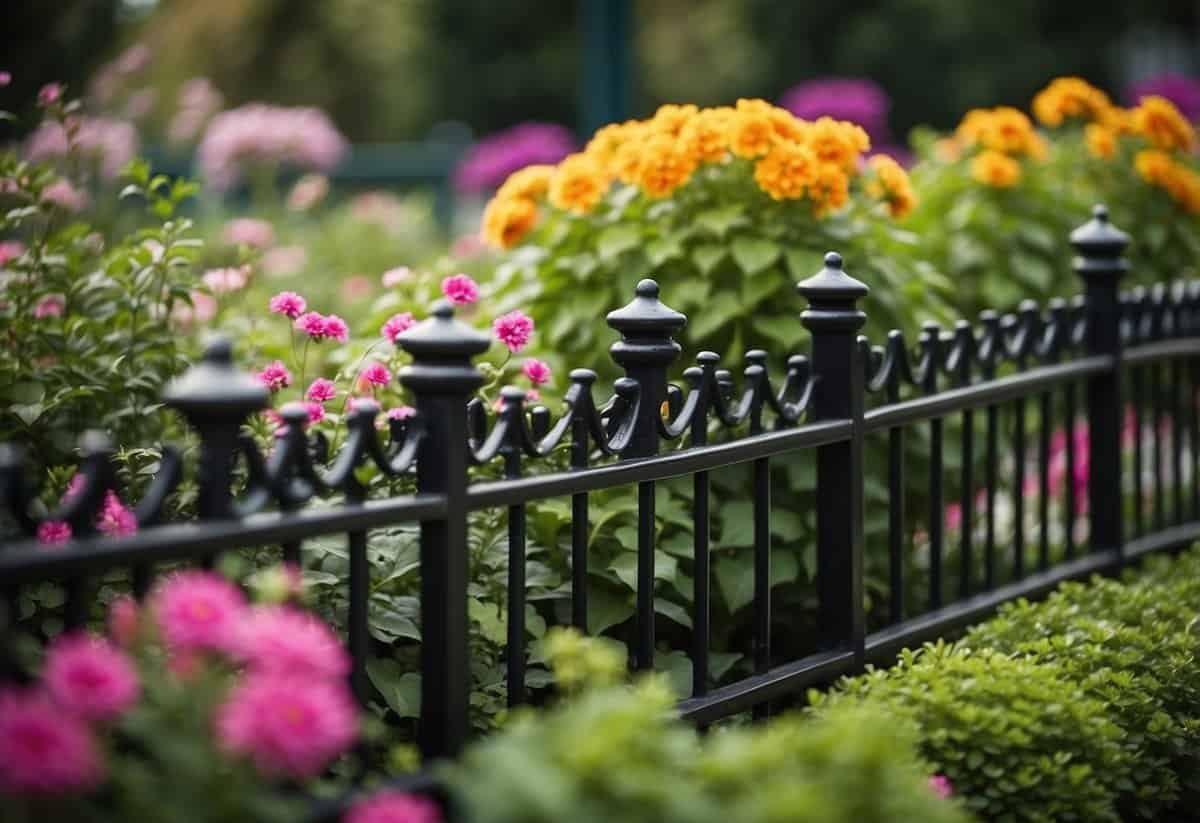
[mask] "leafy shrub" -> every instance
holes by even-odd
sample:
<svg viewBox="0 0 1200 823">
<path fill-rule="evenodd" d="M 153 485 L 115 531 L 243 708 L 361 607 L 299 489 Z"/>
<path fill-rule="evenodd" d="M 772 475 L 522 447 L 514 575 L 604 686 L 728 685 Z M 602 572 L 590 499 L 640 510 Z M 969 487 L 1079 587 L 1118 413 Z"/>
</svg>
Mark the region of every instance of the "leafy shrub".
<svg viewBox="0 0 1200 823">
<path fill-rule="evenodd" d="M 1124 745 L 1126 733 L 1109 718 L 1105 705 L 1075 684 L 1060 665 L 1009 657 L 994 651 L 951 646 L 939 642 L 914 652 L 906 650 L 895 667 L 840 681 L 836 692 L 810 695 L 820 714 L 849 703 L 868 702 L 914 725 L 921 753 L 934 769 L 946 776 L 971 810 L 988 819 L 1091 821 L 1118 821 L 1115 802 L 1134 760 Z"/>
</svg>

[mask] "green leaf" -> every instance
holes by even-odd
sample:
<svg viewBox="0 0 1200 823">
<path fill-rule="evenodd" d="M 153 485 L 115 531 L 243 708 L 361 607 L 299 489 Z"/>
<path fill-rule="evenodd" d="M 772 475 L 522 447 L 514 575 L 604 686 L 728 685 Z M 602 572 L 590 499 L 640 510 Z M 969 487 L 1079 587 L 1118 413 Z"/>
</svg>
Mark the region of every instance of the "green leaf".
<svg viewBox="0 0 1200 823">
<path fill-rule="evenodd" d="M 655 608 L 656 612 L 665 616 L 682 626 L 686 628 L 692 628 L 692 621 L 691 616 L 687 610 L 678 604 L 662 598 L 655 598 Z"/>
<path fill-rule="evenodd" d="M 472 597 L 468 601 L 468 617 L 479 626 L 480 633 L 484 638 L 497 645 L 503 645 L 507 637 L 507 630 L 505 621 L 501 615 L 499 605 L 488 603 L 484 603 Z"/>
<path fill-rule="evenodd" d="M 651 264 L 657 268 L 670 260 L 678 259 L 683 256 L 683 248 L 677 239 L 671 238 L 662 238 L 650 242 L 646 247 L 646 254 Z"/>
<path fill-rule="evenodd" d="M 747 222 L 744 213 L 744 205 L 737 203 L 732 203 L 720 207 L 703 211 L 697 214 L 695 218 L 696 224 L 723 239 L 730 229 Z"/>
<path fill-rule="evenodd" d="M 738 237 L 733 240 L 731 251 L 734 260 L 744 273 L 751 275 L 764 271 L 777 261 L 782 253 L 782 248 L 777 244 L 771 241 L 759 238 L 749 237 Z"/>
<path fill-rule="evenodd" d="M 588 608 L 588 628 L 591 633 L 598 634 L 613 626 L 626 621 L 635 611 L 628 592 L 619 594 L 601 585 L 591 585 L 588 590 L 587 604 Z"/>
<path fill-rule="evenodd" d="M 369 679 L 382 696 L 390 709 L 402 718 L 420 716 L 420 675 L 412 672 L 404 673 L 396 661 L 384 658 L 372 658 L 367 661 L 366 668 Z"/>
<path fill-rule="evenodd" d="M 754 573 L 753 552 L 743 550 L 731 556 L 721 557 L 714 566 L 718 585 L 730 611 L 735 612 L 752 602 L 754 595 Z M 798 572 L 798 564 L 794 555 L 788 552 L 774 551 L 771 557 L 771 587 L 794 580 Z"/>
<path fill-rule="evenodd" d="M 625 224 L 617 224 L 604 229 L 596 239 L 596 249 L 600 260 L 606 263 L 612 263 L 623 253 L 637 246 L 642 239 L 640 232 L 636 226 Z"/>
<path fill-rule="evenodd" d="M 689 321 L 691 336 L 693 340 L 701 340 L 726 325 L 733 319 L 741 316 L 743 310 L 736 296 L 732 293 L 723 291 L 715 294 L 709 301 L 705 310 Z"/>
<path fill-rule="evenodd" d="M 709 245 L 698 245 L 690 255 L 702 274 L 710 274 L 715 267 L 725 258 L 727 251 L 727 246 L 715 244 Z"/>
</svg>

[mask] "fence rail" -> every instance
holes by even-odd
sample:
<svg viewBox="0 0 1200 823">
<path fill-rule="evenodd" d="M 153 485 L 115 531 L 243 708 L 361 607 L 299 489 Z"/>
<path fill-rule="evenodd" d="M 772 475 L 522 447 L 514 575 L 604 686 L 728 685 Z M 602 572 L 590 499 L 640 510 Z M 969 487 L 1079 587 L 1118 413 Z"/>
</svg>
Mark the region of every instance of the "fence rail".
<svg viewBox="0 0 1200 823">
<path fill-rule="evenodd" d="M 129 568 L 135 593 L 145 594 L 157 566 L 169 561 L 211 562 L 216 553 L 242 547 L 279 546 L 285 558 L 298 560 L 304 540 L 345 533 L 349 560 L 348 635 L 356 694 L 370 697 L 368 677 L 369 531 L 406 522 L 420 524 L 421 677 L 420 748 L 426 759 L 455 756 L 468 737 L 468 516 L 479 510 L 505 509 L 508 535 L 507 686 L 510 706 L 526 701 L 526 506 L 549 497 L 570 497 L 571 619 L 588 630 L 589 493 L 636 485 L 636 603 L 630 647 L 633 669 L 653 669 L 655 649 L 656 482 L 692 477 L 692 693 L 678 708 L 698 724 L 746 711 L 765 716 L 771 702 L 977 620 L 1006 600 L 1043 594 L 1063 580 L 1114 569 L 1144 553 L 1173 548 L 1200 537 L 1200 416 L 1200 282 L 1120 292 L 1127 238 L 1098 206 L 1091 220 L 1071 234 L 1084 296 L 1002 316 L 990 311 L 949 331 L 927 323 L 912 348 L 898 330 L 877 347 L 858 333 L 867 318 L 859 306 L 869 289 L 846 273 L 840 256 L 830 252 L 821 271 L 797 286 L 809 305 L 799 318 L 812 337 L 810 356 L 791 354 L 776 387 L 765 350 L 748 351 L 740 387 L 715 353 L 701 352 L 676 387 L 667 376 L 682 350 L 673 338 L 687 319 L 664 304 L 653 280 L 639 282 L 633 301 L 607 316 L 620 337 L 610 352 L 626 373 L 603 403 L 595 398 L 596 373 L 576 369 L 557 419 L 546 407 L 527 408 L 525 391 L 506 387 L 494 416 L 474 396 L 483 378 L 471 361 L 488 347 L 487 337 L 457 321 L 445 303 L 398 341 L 413 358 L 399 380 L 415 396 L 416 416 L 390 423 L 386 439 L 376 434 L 377 407 L 362 403 L 349 414 L 347 441 L 329 461 L 304 432 L 302 408 L 282 408 L 286 432 L 265 457 L 241 427 L 269 401 L 266 389 L 234 368 L 230 342 L 218 342 L 164 397 L 199 434 L 197 521 L 161 524 L 163 505 L 183 474 L 179 452 L 167 449 L 159 475 L 136 510 L 141 530 L 128 538 L 95 540 L 94 515 L 116 482 L 110 446 L 98 434 L 84 438 L 81 488 L 50 518 L 68 521 L 76 538 L 54 551 L 38 550 L 27 467 L 16 447 L 0 450 L 0 495 L 25 539 L 10 541 L 0 549 L 0 585 L 11 609 L 20 586 L 50 579 L 66 584 L 68 624 L 86 619 L 90 579 L 111 568 Z M 802 452 L 816 456 L 816 592 L 819 647 L 799 659 L 778 661 L 771 631 L 783 621 L 772 609 L 772 511 L 771 486 L 771 460 Z M 752 675 L 714 688 L 711 676 L 711 471 L 748 463 L 753 515 Z M 887 527 L 879 542 L 886 547 L 888 612 L 868 619 L 864 582 L 866 448 L 869 441 L 886 457 Z M 415 495 L 368 501 L 354 469 L 366 461 L 391 478 L 415 474 Z M 1051 433 L 1057 418 L 1065 431 L 1063 509 L 1055 512 Z M 929 470 L 909 476 L 907 436 L 923 427 Z M 912 478 L 922 481 L 927 509 L 913 514 L 905 505 Z M 471 483 L 470 465 L 501 463 L 503 478 Z M 947 435 L 957 438 L 958 476 L 947 485 Z M 962 514 L 952 546 L 944 524 L 949 503 Z M 912 523 L 923 523 L 920 564 L 913 563 Z M 313 498 L 336 493 L 344 500 L 335 507 L 305 508 Z M 544 458 L 566 449 L 570 468 L 557 470 Z M 910 602 L 914 575 L 921 577 L 922 603 Z M 1121 457 L 1132 426 L 1132 472 Z M 240 489 L 235 489 L 235 464 L 246 466 Z M 1086 490 L 1071 481 L 1086 464 Z"/>
</svg>

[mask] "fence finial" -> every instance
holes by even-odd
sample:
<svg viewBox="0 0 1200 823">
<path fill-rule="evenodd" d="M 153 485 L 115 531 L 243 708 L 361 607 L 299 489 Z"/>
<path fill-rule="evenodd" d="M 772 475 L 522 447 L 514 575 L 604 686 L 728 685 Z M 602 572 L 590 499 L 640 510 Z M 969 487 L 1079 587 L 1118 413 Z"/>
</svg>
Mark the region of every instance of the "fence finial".
<svg viewBox="0 0 1200 823">
<path fill-rule="evenodd" d="M 1087 278 L 1091 276 L 1113 277 L 1122 275 L 1127 269 L 1127 263 L 1120 257 L 1130 241 L 1129 236 L 1110 223 L 1107 208 L 1100 203 L 1093 207 L 1093 218 L 1070 233 L 1070 241 L 1077 253 L 1074 263 L 1075 270 L 1082 277 Z"/>
</svg>

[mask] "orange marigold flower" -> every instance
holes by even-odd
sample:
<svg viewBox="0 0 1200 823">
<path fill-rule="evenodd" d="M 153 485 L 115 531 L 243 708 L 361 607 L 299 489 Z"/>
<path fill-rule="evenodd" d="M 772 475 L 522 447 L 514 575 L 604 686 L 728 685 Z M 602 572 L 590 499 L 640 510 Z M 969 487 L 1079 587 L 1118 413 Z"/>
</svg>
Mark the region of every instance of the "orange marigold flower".
<svg viewBox="0 0 1200 823">
<path fill-rule="evenodd" d="M 1096 123 L 1090 123 L 1085 128 L 1085 140 L 1088 151 L 1095 157 L 1103 159 L 1111 159 L 1116 155 L 1117 147 L 1117 135 L 1110 127 Z"/>
<path fill-rule="evenodd" d="M 557 208 L 581 215 L 589 213 L 601 199 L 608 186 L 608 178 L 592 157 L 582 153 L 577 153 L 569 156 L 561 162 L 551 179 L 548 191 L 548 200 Z"/>
<path fill-rule="evenodd" d="M 1170 197 L 1190 214 L 1200 213 L 1200 175 L 1180 164 L 1175 164 L 1172 173 L 1166 181 L 1165 187 Z"/>
<path fill-rule="evenodd" d="M 861 154 L 870 148 L 870 138 L 862 128 L 849 122 L 835 120 L 829 117 L 821 117 L 804 130 L 805 143 L 814 153 L 820 162 L 834 165 L 851 174 L 857 171 Z"/>
<path fill-rule="evenodd" d="M 818 163 L 814 178 L 809 187 L 809 197 L 813 203 L 814 213 L 818 216 L 824 216 L 843 207 L 849 201 L 849 177 L 841 167 L 830 163 Z"/>
<path fill-rule="evenodd" d="M 809 124 L 805 121 L 799 119 L 786 109 L 772 106 L 769 114 L 774 130 L 780 138 L 797 142 L 804 142 Z"/>
<path fill-rule="evenodd" d="M 1133 123 L 1132 110 L 1113 105 L 1108 107 L 1098 115 L 1095 122 L 1106 127 L 1117 136 L 1133 134 Z"/>
<path fill-rule="evenodd" d="M 1174 164 L 1169 154 L 1159 150 L 1142 150 L 1135 156 L 1134 165 L 1137 172 L 1142 179 L 1151 184 L 1165 186 L 1167 180 L 1171 174 Z"/>
<path fill-rule="evenodd" d="M 965 115 L 955 133 L 958 138 L 969 145 L 978 144 L 987 149 L 1011 155 L 1027 155 L 1041 158 L 1045 153 L 1045 144 L 1034 128 L 1032 123 L 1024 113 L 1012 107 L 1003 106 L 991 109 L 975 109 Z"/>
<path fill-rule="evenodd" d="M 615 176 L 614 163 L 616 155 L 621 146 L 633 138 L 641 124 L 636 121 L 630 120 L 623 123 L 617 123 L 609 124 L 597 130 L 585 147 L 584 153 L 593 159 L 593 161 L 611 177 Z"/>
<path fill-rule="evenodd" d="M 1192 126 L 1168 99 L 1158 96 L 1148 96 L 1142 100 L 1140 105 L 1133 111 L 1132 118 L 1133 128 L 1136 133 L 1144 137 L 1156 148 L 1166 150 L 1190 150 L 1195 142 L 1195 133 Z"/>
<path fill-rule="evenodd" d="M 622 144 L 617 150 L 611 166 L 613 175 L 621 182 L 630 185 L 635 184 L 638 179 L 643 161 L 645 137 L 639 136 Z"/>
<path fill-rule="evenodd" d="M 649 125 L 653 130 L 664 132 L 674 137 L 678 136 L 686 125 L 698 114 L 698 107 L 692 104 L 679 105 L 673 104 L 663 104 L 656 112 L 653 118 L 649 121 Z"/>
<path fill-rule="evenodd" d="M 734 109 L 727 107 L 718 107 L 701 111 L 685 125 L 680 134 L 680 138 L 693 158 L 698 163 L 707 163 L 719 162 L 725 159 L 729 150 L 729 123 L 734 113 Z"/>
<path fill-rule="evenodd" d="M 1053 127 L 1061 125 L 1068 118 L 1078 117 L 1088 120 L 1097 120 L 1112 104 L 1107 94 L 1078 77 L 1061 77 L 1054 80 L 1034 97 L 1033 110 L 1038 120 L 1044 124 Z"/>
<path fill-rule="evenodd" d="M 815 156 L 808 148 L 789 141 L 780 141 L 773 146 L 768 153 L 755 163 L 754 178 L 760 188 L 774 200 L 798 199 L 803 197 L 807 188 L 816 178 L 818 164 Z"/>
<path fill-rule="evenodd" d="M 504 198 L 526 198 L 535 200 L 546 194 L 555 169 L 554 165 L 530 165 L 511 174 L 497 192 L 497 197 Z"/>
<path fill-rule="evenodd" d="M 636 182 L 646 195 L 656 198 L 664 197 L 669 195 L 689 180 L 696 167 L 696 161 L 682 141 L 673 138 L 665 133 L 659 133 L 650 137 L 645 144 Z"/>
<path fill-rule="evenodd" d="M 900 219 L 908 215 L 916 206 L 917 198 L 908 175 L 904 168 L 892 158 L 886 155 L 876 155 L 869 159 L 869 165 L 875 174 L 874 178 L 867 183 L 866 190 L 869 195 L 886 203 L 890 214 L 895 218 Z"/>
<path fill-rule="evenodd" d="M 999 188 L 1011 187 L 1017 183 L 1021 175 L 1021 167 L 1017 161 L 1003 153 L 989 149 L 982 152 L 973 159 L 971 166 L 972 176 L 977 180 L 987 185 Z"/>
<path fill-rule="evenodd" d="M 743 158 L 757 158 L 767 153 L 777 138 L 770 111 L 771 107 L 762 100 L 739 100 L 736 109 L 729 121 L 729 145 L 733 153 Z"/>
<path fill-rule="evenodd" d="M 481 232 L 484 242 L 498 249 L 509 249 L 518 243 L 534 226 L 538 216 L 536 204 L 528 198 L 510 198 L 497 196 L 490 201 L 483 214 Z"/>
</svg>

